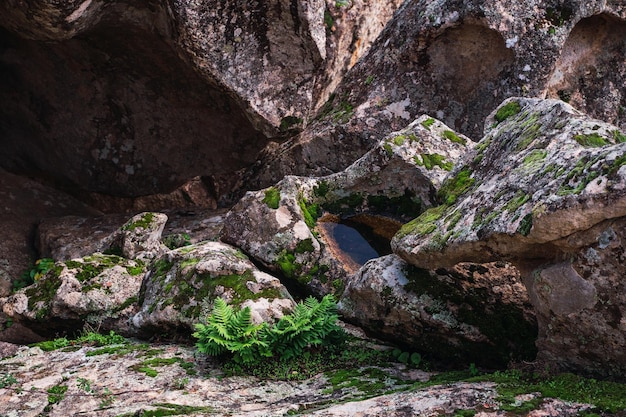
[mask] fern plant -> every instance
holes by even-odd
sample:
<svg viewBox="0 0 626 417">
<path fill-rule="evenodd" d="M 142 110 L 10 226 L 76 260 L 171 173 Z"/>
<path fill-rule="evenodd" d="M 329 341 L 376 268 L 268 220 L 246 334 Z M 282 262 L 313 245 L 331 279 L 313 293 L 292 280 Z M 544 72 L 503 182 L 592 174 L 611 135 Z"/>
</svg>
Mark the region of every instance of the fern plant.
<svg viewBox="0 0 626 417">
<path fill-rule="evenodd" d="M 320 302 L 311 296 L 302 303 L 297 304 L 292 314 L 285 315 L 271 327 L 264 323 L 257 325 L 252 324 L 250 308 L 247 307 L 236 312 L 221 298 L 216 299 L 211 313 L 203 323 L 196 324 L 193 336 L 198 339 L 196 346 L 200 352 L 213 356 L 217 356 L 229 353 L 235 362 L 248 365 L 261 363 L 264 358 L 275 356 L 283 360 L 287 360 L 300 356 L 306 349 L 331 343 L 344 332 L 337 324 L 336 304 L 332 295 L 327 295 Z"/>
<path fill-rule="evenodd" d="M 206 324 L 200 323 L 196 324 L 193 336 L 198 339 L 196 345 L 199 351 L 206 354 L 216 356 L 229 352 L 233 355 L 233 360 L 240 363 L 251 363 L 263 357 L 272 356 L 268 344 L 263 340 L 264 330 L 267 326 L 265 323 L 254 325 L 251 318 L 251 312 L 249 306 L 234 313 L 232 307 L 221 298 L 216 298 L 212 312 L 206 319 Z"/>
<path fill-rule="evenodd" d="M 297 304 L 292 314 L 284 316 L 267 331 L 267 339 L 273 351 L 282 359 L 287 360 L 300 355 L 310 346 L 315 347 L 322 345 L 330 335 L 341 330 L 337 324 L 336 304 L 332 295 L 327 295 L 320 301 L 312 297 L 307 298 L 303 303 Z"/>
</svg>

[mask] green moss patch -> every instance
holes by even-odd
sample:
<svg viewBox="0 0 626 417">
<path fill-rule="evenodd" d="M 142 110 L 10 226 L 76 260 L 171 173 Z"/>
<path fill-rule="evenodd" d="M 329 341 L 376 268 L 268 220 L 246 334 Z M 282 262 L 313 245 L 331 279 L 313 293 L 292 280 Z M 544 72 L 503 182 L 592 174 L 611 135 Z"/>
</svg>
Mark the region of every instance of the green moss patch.
<svg viewBox="0 0 626 417">
<path fill-rule="evenodd" d="M 431 154 L 423 153 L 418 156 L 415 156 L 414 159 L 415 163 L 420 166 L 424 166 L 426 169 L 430 170 L 437 166 L 446 171 L 451 171 L 454 166 L 452 162 L 446 161 L 444 156 L 436 153 Z"/>
<path fill-rule="evenodd" d="M 401 238 L 410 234 L 416 234 L 419 236 L 425 236 L 430 234 L 435 231 L 437 227 L 436 223 L 443 215 L 447 207 L 444 205 L 429 209 L 423 213 L 418 217 L 402 226 L 400 230 L 397 232 L 396 236 Z"/>
<path fill-rule="evenodd" d="M 519 113 L 521 111 L 521 107 L 520 102 L 512 101 L 499 108 L 495 115 L 495 120 L 499 123 L 503 122 L 503 121 L 512 116 Z"/>
<path fill-rule="evenodd" d="M 452 142 L 457 143 L 464 145 L 468 142 L 464 139 L 460 137 L 454 132 L 451 130 L 445 130 L 442 134 L 443 137 L 448 140 Z"/>
<path fill-rule="evenodd" d="M 601 136 L 596 133 L 588 134 L 587 135 L 583 134 L 575 135 L 574 138 L 581 146 L 588 147 L 600 147 L 608 145 L 609 143 L 605 138 Z"/>
<path fill-rule="evenodd" d="M 271 209 L 278 209 L 280 201 L 280 192 L 276 187 L 271 187 L 264 191 L 264 197 L 262 201 L 264 203 Z"/>
<path fill-rule="evenodd" d="M 444 204 L 451 205 L 455 203 L 459 196 L 466 192 L 474 185 L 475 181 L 471 176 L 472 172 L 469 167 L 465 167 L 457 173 L 454 177 L 445 180 L 437 194 L 440 199 Z"/>
<path fill-rule="evenodd" d="M 435 122 L 436 121 L 432 118 L 429 118 L 421 122 L 421 125 L 425 128 L 429 130 L 430 130 L 430 128 Z"/>
<path fill-rule="evenodd" d="M 132 231 L 136 229 L 136 228 L 140 228 L 147 229 L 149 225 L 153 222 L 154 218 L 154 213 L 144 213 L 140 219 L 134 222 L 129 222 L 120 228 L 124 231 Z"/>
</svg>

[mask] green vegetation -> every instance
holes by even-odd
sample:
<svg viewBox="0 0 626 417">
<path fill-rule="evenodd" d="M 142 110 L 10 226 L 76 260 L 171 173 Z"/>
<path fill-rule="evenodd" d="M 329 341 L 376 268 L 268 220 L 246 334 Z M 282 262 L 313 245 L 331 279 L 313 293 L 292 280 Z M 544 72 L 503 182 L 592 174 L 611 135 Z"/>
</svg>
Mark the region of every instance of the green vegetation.
<svg viewBox="0 0 626 417">
<path fill-rule="evenodd" d="M 343 332 L 337 325 L 336 305 L 332 296 L 328 295 L 320 301 L 310 297 L 297 305 L 292 313 L 284 316 L 271 327 L 267 323 L 253 324 L 249 307 L 236 311 L 221 298 L 216 298 L 213 310 L 203 323 L 195 324 L 196 332 L 192 335 L 199 340 L 196 345 L 200 352 L 213 356 L 228 354 L 234 362 L 250 366 L 261 362 L 263 358 L 274 357 L 284 361 L 298 357 L 312 347 L 319 347 Z"/>
<path fill-rule="evenodd" d="M 622 143 L 626 142 L 626 134 L 621 133 L 619 130 L 614 130 L 613 133 L 613 139 L 615 142 L 616 143 Z"/>
<path fill-rule="evenodd" d="M 68 389 L 68 385 L 57 385 L 52 387 L 47 390 L 48 396 L 48 406 L 45 407 L 44 411 L 50 411 L 52 405 L 56 404 L 63 400 Z"/>
<path fill-rule="evenodd" d="M 519 113 L 521 111 L 521 107 L 520 102 L 512 101 L 499 108 L 495 115 L 495 119 L 497 123 L 500 123 L 512 116 Z"/>
<path fill-rule="evenodd" d="M 465 167 L 457 173 L 454 177 L 445 180 L 437 194 L 443 204 L 451 205 L 455 203 L 458 197 L 470 189 L 473 185 L 475 181 L 471 176 L 472 172 L 469 167 Z"/>
<path fill-rule="evenodd" d="M 547 151 L 543 149 L 534 149 L 528 153 L 523 160 L 523 165 L 526 166 L 538 164 L 544 161 L 547 156 Z"/>
<path fill-rule="evenodd" d="M 16 280 L 13 283 L 13 292 L 17 291 L 32 284 L 42 278 L 48 271 L 54 267 L 55 261 L 50 258 L 42 258 L 38 260 Z"/>
<path fill-rule="evenodd" d="M 574 138 L 579 144 L 585 147 L 601 147 L 609 144 L 609 142 L 604 138 L 596 133 L 585 135 L 583 134 L 575 135 Z"/>
<path fill-rule="evenodd" d="M 451 141 L 451 142 L 458 143 L 464 145 L 468 142 L 464 139 L 460 137 L 454 132 L 451 130 L 445 130 L 442 134 L 444 138 Z"/>
<path fill-rule="evenodd" d="M 300 197 L 298 200 L 298 203 L 303 215 L 304 220 L 307 225 L 310 229 L 314 229 L 317 219 L 322 215 L 320 207 L 316 204 L 311 204 L 307 202 L 304 198 Z"/>
<path fill-rule="evenodd" d="M 163 244 L 167 247 L 172 250 L 182 247 L 191 245 L 191 239 L 188 233 L 178 233 L 176 234 L 171 234 L 164 237 L 162 239 Z"/>
<path fill-rule="evenodd" d="M 193 362 L 186 362 L 181 358 L 175 357 L 173 358 L 153 358 L 145 360 L 140 363 L 131 366 L 128 368 L 138 372 L 143 373 L 150 377 L 155 377 L 158 375 L 158 371 L 153 367 L 160 367 L 173 365 L 178 364 L 185 370 L 188 375 L 195 375 L 196 373 Z"/>
<path fill-rule="evenodd" d="M 453 167 L 453 163 L 445 160 L 444 156 L 436 153 L 430 154 L 423 153 L 418 156 L 415 156 L 414 159 L 415 163 L 420 166 L 424 166 L 426 169 L 430 170 L 437 166 L 446 171 L 451 171 Z"/>
<path fill-rule="evenodd" d="M 140 219 L 134 222 L 129 222 L 122 226 L 121 230 L 126 231 L 132 231 L 136 229 L 136 228 L 140 228 L 147 229 L 154 219 L 154 213 L 144 213 Z"/>
<path fill-rule="evenodd" d="M 282 118 L 280 123 L 279 130 L 282 132 L 286 132 L 297 127 L 301 126 L 303 122 L 303 119 L 298 117 L 292 116 L 287 116 Z"/>
<path fill-rule="evenodd" d="M 161 417 L 170 416 L 193 415 L 200 413 L 205 414 L 212 414 L 216 412 L 212 407 L 204 406 L 194 406 L 165 403 L 157 403 L 153 405 L 157 409 L 151 410 L 141 410 L 140 415 L 143 417 Z M 119 415 L 116 417 L 134 417 L 140 414 L 137 413 L 129 413 L 125 414 Z"/>
<path fill-rule="evenodd" d="M 421 125 L 425 128 L 429 130 L 430 130 L 430 128 L 435 122 L 436 121 L 432 118 L 429 118 L 421 122 Z"/>
<path fill-rule="evenodd" d="M 264 203 L 271 209 L 278 209 L 280 201 L 280 192 L 276 187 L 271 187 L 266 189 L 264 193 L 264 197 L 262 201 Z"/>
<path fill-rule="evenodd" d="M 522 219 L 520 223 L 516 232 L 521 234 L 524 236 L 528 236 L 532 228 L 533 222 L 533 214 L 531 213 L 527 213 Z"/>
<path fill-rule="evenodd" d="M 438 220 L 442 217 L 448 206 L 442 205 L 427 210 L 415 219 L 403 225 L 395 236 L 402 237 L 412 233 L 415 233 L 421 236 L 425 236 L 435 231 L 437 227 L 436 222 Z"/>
<path fill-rule="evenodd" d="M 374 81 L 375 77 L 372 75 L 371 75 L 367 77 L 365 81 L 365 85 L 369 85 Z"/>
<path fill-rule="evenodd" d="M 496 400 L 501 403 L 501 410 L 519 413 L 527 412 L 535 408 L 542 400 L 542 398 L 521 403 L 515 400 L 516 395 L 538 392 L 545 398 L 558 398 L 562 400 L 593 404 L 597 408 L 593 411 L 612 413 L 626 411 L 626 404 L 625 385 L 618 383 L 585 378 L 568 373 L 549 375 L 527 374 L 517 370 L 510 370 L 479 376 L 470 380 L 479 381 L 496 381 L 499 396 Z"/>
<path fill-rule="evenodd" d="M 83 346 L 104 346 L 127 343 L 127 339 L 122 336 L 117 334 L 113 331 L 111 331 L 106 335 L 93 332 L 86 332 L 74 339 L 70 340 L 65 337 L 57 338 L 53 340 L 39 342 L 31 345 L 31 347 L 38 347 L 44 351 L 52 351 L 68 347 Z"/>
<path fill-rule="evenodd" d="M 0 389 L 5 388 L 18 383 L 17 379 L 11 374 L 9 373 L 3 374 L 5 375 L 0 376 Z"/>
</svg>

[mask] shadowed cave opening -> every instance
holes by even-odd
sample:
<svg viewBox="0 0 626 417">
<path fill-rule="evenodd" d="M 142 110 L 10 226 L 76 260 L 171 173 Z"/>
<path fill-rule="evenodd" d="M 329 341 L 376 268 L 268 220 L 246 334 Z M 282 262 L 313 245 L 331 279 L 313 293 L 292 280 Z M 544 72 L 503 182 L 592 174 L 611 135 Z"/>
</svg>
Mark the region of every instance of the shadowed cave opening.
<svg viewBox="0 0 626 417">
<path fill-rule="evenodd" d="M 221 87 L 199 75 L 176 48 L 159 34 L 142 27 L 117 23 L 115 27 L 105 21 L 94 28 L 71 39 L 60 41 L 37 41 L 23 38 L 0 27 L 0 152 L 3 156 L 0 166 L 9 171 L 35 178 L 79 197 L 87 192 L 120 197 L 133 197 L 170 192 L 195 177 L 225 176 L 251 164 L 268 139 L 254 128 L 239 104 Z"/>
</svg>

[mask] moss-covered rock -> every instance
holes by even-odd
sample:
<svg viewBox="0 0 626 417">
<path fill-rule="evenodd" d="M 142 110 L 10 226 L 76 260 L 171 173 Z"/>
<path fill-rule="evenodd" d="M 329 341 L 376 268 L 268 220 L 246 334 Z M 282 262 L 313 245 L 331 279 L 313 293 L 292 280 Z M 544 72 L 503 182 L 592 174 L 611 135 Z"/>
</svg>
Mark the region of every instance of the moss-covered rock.
<svg viewBox="0 0 626 417">
<path fill-rule="evenodd" d="M 220 242 L 203 242 L 170 251 L 158 258 L 153 262 L 143 283 L 139 297 L 140 309 L 131 322 L 142 333 L 158 330 L 163 335 L 181 333 L 187 336 L 193 329 L 193 324 L 210 311 L 214 298 L 219 297 L 236 306 L 248 305 L 252 307 L 254 321 L 270 321 L 281 316 L 284 311 L 290 311 L 293 306 L 293 300 L 279 280 L 258 270 L 240 250 Z"/>
</svg>

